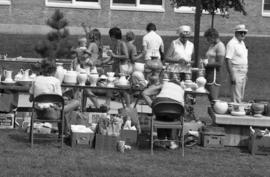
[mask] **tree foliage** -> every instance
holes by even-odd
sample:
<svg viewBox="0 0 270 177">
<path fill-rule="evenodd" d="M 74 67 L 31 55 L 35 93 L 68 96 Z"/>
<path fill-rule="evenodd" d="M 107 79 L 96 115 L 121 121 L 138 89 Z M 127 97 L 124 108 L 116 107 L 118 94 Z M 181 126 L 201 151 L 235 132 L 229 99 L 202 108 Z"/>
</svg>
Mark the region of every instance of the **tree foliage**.
<svg viewBox="0 0 270 177">
<path fill-rule="evenodd" d="M 233 9 L 236 11 L 240 12 L 244 15 L 248 14 L 247 13 L 245 9 L 245 4 L 244 0 L 201 0 L 201 4 L 202 10 L 208 11 L 209 13 L 213 15 L 214 14 L 219 10 L 222 16 L 227 16 L 228 14 L 229 9 Z M 175 7 L 188 6 L 196 6 L 196 1 L 198 0 L 171 0 L 171 4 Z"/>
<path fill-rule="evenodd" d="M 64 15 L 58 8 L 54 13 L 46 22 L 46 24 L 52 28 L 52 32 L 51 30 L 47 35 L 45 40 L 39 42 L 35 47 L 35 50 L 39 55 L 40 53 L 41 57 L 46 58 L 52 60 L 64 58 L 68 58 L 69 54 L 70 54 L 70 50 L 72 46 L 69 40 L 69 32 L 67 28 L 68 24 L 68 22 L 64 17 Z"/>
</svg>

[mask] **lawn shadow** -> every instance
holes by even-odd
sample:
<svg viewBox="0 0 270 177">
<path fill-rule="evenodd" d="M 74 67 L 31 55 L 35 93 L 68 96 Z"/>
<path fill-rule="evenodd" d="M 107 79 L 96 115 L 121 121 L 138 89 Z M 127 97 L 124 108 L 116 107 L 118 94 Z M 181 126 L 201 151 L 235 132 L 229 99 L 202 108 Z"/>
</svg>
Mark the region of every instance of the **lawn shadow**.
<svg viewBox="0 0 270 177">
<path fill-rule="evenodd" d="M 9 134 L 8 136 L 9 138 L 14 140 L 20 143 L 29 143 L 29 134 L 25 133 L 27 132 L 19 131 L 15 131 L 17 132 L 13 134 Z"/>
</svg>

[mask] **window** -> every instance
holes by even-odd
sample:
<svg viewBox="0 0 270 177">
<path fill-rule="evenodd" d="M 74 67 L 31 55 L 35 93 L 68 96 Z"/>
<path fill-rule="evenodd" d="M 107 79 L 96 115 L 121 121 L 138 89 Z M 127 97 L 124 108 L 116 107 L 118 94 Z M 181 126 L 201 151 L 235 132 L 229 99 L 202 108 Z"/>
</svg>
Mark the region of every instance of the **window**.
<svg viewBox="0 0 270 177">
<path fill-rule="evenodd" d="M 111 9 L 120 10 L 127 10 L 144 11 L 148 11 L 163 12 L 165 11 L 164 6 L 165 0 L 111 0 Z"/>
<path fill-rule="evenodd" d="M 11 5 L 11 0 L 0 0 L 0 5 Z"/>
<path fill-rule="evenodd" d="M 262 3 L 262 16 L 270 16 L 270 0 L 263 0 Z"/>
<path fill-rule="evenodd" d="M 59 7 L 76 8 L 84 8 L 97 9 L 101 9 L 100 2 L 100 0 L 45 0 L 45 2 L 46 6 L 51 7 Z"/>
</svg>

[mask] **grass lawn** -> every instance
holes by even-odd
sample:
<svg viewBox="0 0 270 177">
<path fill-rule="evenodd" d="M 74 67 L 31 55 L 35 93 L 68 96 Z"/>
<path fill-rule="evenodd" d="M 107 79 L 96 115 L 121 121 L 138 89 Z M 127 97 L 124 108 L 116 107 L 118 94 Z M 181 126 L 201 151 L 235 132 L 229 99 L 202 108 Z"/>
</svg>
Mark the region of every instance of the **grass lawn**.
<svg viewBox="0 0 270 177">
<path fill-rule="evenodd" d="M 92 177 L 96 176 L 103 177 L 130 177 L 134 176 L 147 177 L 153 176 L 158 177 L 181 177 L 226 177 L 267 177 L 270 173 L 269 167 L 270 163 L 268 156 L 251 156 L 245 149 L 231 148 L 214 148 L 214 149 L 199 147 L 185 148 L 185 157 L 183 158 L 180 150 L 165 150 L 160 149 L 156 150 L 154 156 L 151 156 L 149 150 L 136 149 L 134 148 L 130 151 L 122 154 L 115 152 L 98 152 L 93 149 L 74 149 L 69 146 L 65 145 L 61 154 L 60 149 L 56 148 L 55 143 L 49 144 L 35 144 L 33 149 L 30 148 L 27 134 L 19 130 L 0 130 L 0 155 L 1 153 L 0 163 L 1 177 L 34 177 L 38 176 L 49 177 L 80 177 L 85 176 Z"/>
<path fill-rule="evenodd" d="M 176 176 L 193 177 L 221 177 L 225 176 L 240 177 L 268 177 L 270 173 L 270 162 L 268 156 L 251 156 L 246 149 L 232 148 L 215 148 L 213 149 L 200 147 L 186 148 L 185 157 L 181 158 L 181 151 L 161 150 L 156 151 L 155 155 L 151 157 L 149 149 L 138 149 L 134 148 L 129 152 L 123 154 L 119 153 L 101 153 L 91 149 L 74 149 L 66 144 L 62 153 L 52 144 L 38 144 L 32 150 L 29 146 L 27 133 L 16 129 L 14 130 L 0 130 L 0 165 L 0 177 L 28 177 L 45 176 L 56 177 L 107 176 L 121 176 L 125 177 L 136 176 L 144 176 L 171 177 Z M 246 100 L 259 99 L 269 99 L 270 91 L 270 78 L 268 72 L 270 65 L 270 61 L 268 57 L 270 54 L 270 47 L 269 38 L 253 38 L 249 37 L 246 41 L 249 51 L 249 66 L 248 81 L 246 89 Z M 33 50 L 35 44 L 45 36 L 31 35 L 14 35 L 0 34 L 0 54 L 8 53 L 9 57 L 23 56 L 24 57 L 39 57 Z M 228 78 L 227 73 L 224 68 L 221 96 L 229 98 L 230 93 L 228 86 Z M 201 57 L 206 50 L 205 40 L 201 39 Z M 169 45 L 170 41 L 176 37 L 164 37 L 166 49 Z M 206 114 L 206 109 L 204 108 L 199 110 L 199 114 Z M 141 35 L 136 42 L 137 45 L 141 43 Z M 226 37 L 221 39 L 226 43 L 230 38 Z M 72 39 L 76 45 L 76 36 L 72 36 Z M 105 37 L 103 41 L 105 45 L 109 37 Z M 198 107 L 203 104 L 207 107 L 203 102 Z"/>
</svg>

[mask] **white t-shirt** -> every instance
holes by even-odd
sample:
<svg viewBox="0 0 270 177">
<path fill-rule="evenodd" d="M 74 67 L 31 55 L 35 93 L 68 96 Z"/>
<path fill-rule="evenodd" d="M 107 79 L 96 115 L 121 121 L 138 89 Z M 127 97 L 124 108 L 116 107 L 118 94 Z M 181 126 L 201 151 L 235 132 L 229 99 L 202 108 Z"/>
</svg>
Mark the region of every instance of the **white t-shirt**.
<svg viewBox="0 0 270 177">
<path fill-rule="evenodd" d="M 59 79 L 56 78 L 52 76 L 37 76 L 32 85 L 29 91 L 31 95 L 32 93 L 34 96 L 35 97 L 41 94 L 57 94 L 62 95 L 61 85 Z"/>
<path fill-rule="evenodd" d="M 154 31 L 150 31 L 150 32 L 146 34 L 143 38 L 143 46 L 146 47 L 146 51 L 145 60 L 150 60 L 151 58 L 151 56 L 157 56 L 160 60 L 160 54 L 159 49 L 164 47 L 163 41 L 161 37 L 155 32 Z"/>
<path fill-rule="evenodd" d="M 227 43 L 226 50 L 226 58 L 230 59 L 230 60 L 232 64 L 241 65 L 247 65 L 248 63 L 248 49 L 246 47 L 244 42 L 242 40 L 241 42 L 235 37 L 234 37 Z"/>
</svg>

